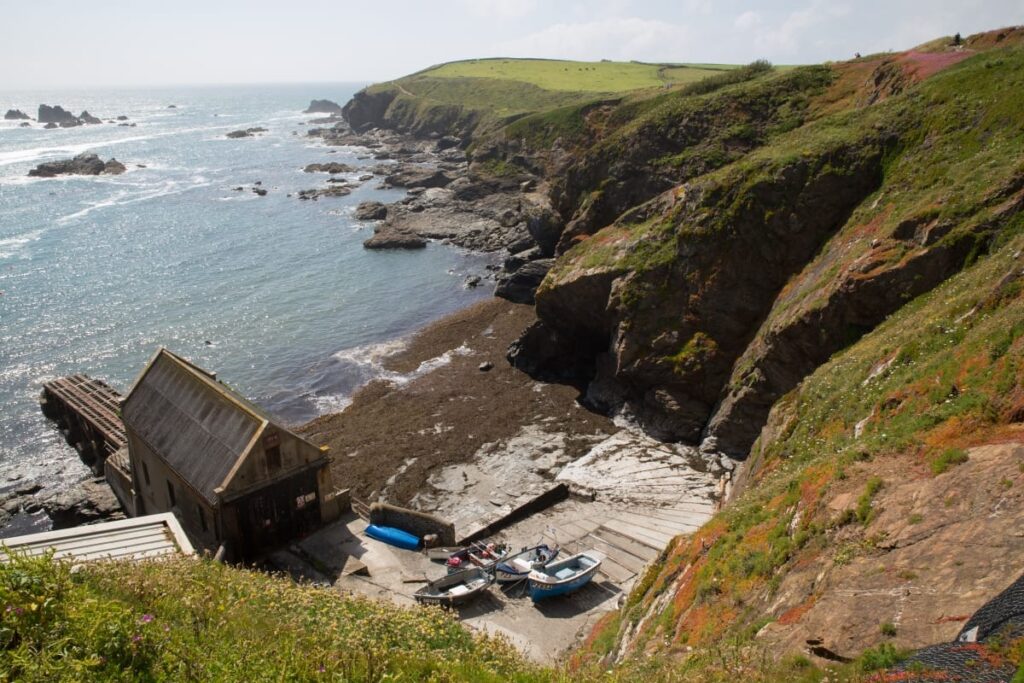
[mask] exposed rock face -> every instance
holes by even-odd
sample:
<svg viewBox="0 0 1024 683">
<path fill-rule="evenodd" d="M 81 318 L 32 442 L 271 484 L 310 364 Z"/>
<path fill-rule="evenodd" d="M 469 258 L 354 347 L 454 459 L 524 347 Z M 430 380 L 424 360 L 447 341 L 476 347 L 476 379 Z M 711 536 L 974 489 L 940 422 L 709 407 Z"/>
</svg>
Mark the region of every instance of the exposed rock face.
<svg viewBox="0 0 1024 683">
<path fill-rule="evenodd" d="M 13 109 L 8 109 L 4 116 L 4 120 L 30 120 L 30 117 L 22 111 Z"/>
<path fill-rule="evenodd" d="M 33 177 L 39 177 L 48 178 L 60 175 L 116 175 L 126 172 L 126 167 L 122 163 L 113 158 L 104 163 L 96 154 L 88 153 L 82 153 L 71 159 L 44 163 L 29 171 L 28 176 Z"/>
<path fill-rule="evenodd" d="M 81 114 L 78 116 L 78 120 L 85 124 L 95 125 L 96 124 L 101 124 L 102 120 L 96 117 L 91 115 L 87 110 L 83 110 Z"/>
<path fill-rule="evenodd" d="M 309 173 L 320 172 L 332 174 L 351 173 L 356 169 L 346 164 L 337 162 L 330 163 L 315 163 L 307 165 L 304 169 L 304 172 Z"/>
<path fill-rule="evenodd" d="M 41 123 L 67 124 L 70 123 L 77 126 L 78 120 L 71 112 L 65 110 L 59 105 L 51 107 L 42 103 L 38 110 L 37 120 Z"/>
<path fill-rule="evenodd" d="M 313 113 L 342 114 L 342 107 L 336 103 L 332 101 L 324 99 L 314 99 L 303 113 Z"/>
<path fill-rule="evenodd" d="M 554 259 L 540 259 L 527 262 L 512 272 L 502 274 L 498 279 L 495 295 L 516 303 L 523 303 L 530 304 L 534 303 L 534 293 L 554 263 Z"/>
<path fill-rule="evenodd" d="M 426 247 L 427 240 L 411 232 L 384 228 L 378 231 L 370 238 L 364 241 L 363 246 L 368 249 L 421 249 Z"/>
<path fill-rule="evenodd" d="M 398 92 L 391 90 L 386 90 L 374 93 L 364 90 L 356 93 L 353 97 L 342 109 L 343 116 L 354 131 L 360 132 L 379 125 L 383 120 L 386 112 Z"/>
<path fill-rule="evenodd" d="M 844 223 L 855 205 L 876 188 L 881 179 L 882 143 L 870 135 L 855 144 L 842 141 L 815 158 L 764 164 L 715 177 L 674 190 L 622 217 L 619 228 L 599 243 L 587 243 L 562 257 L 536 295 L 537 311 L 542 323 L 562 337 L 604 340 L 612 362 L 599 365 L 598 381 L 613 381 L 625 389 L 631 407 L 655 436 L 697 443 L 737 358 L 741 355 L 772 304 L 774 295 L 794 272 L 803 267 L 828 236 Z M 758 268 L 749 268 L 750 254 L 757 254 Z M 602 378 L 600 368 L 613 375 Z"/>
<path fill-rule="evenodd" d="M 124 517 L 119 504 L 108 484 L 102 479 L 87 480 L 67 491 L 42 502 L 42 506 L 52 521 L 54 530 L 74 527 L 75 526 Z"/>
<path fill-rule="evenodd" d="M 248 129 L 232 131 L 226 134 L 227 138 L 237 139 L 238 138 L 253 137 L 258 134 L 267 132 L 267 129 L 260 127 L 253 127 Z"/>
<path fill-rule="evenodd" d="M 322 188 L 303 190 L 297 194 L 298 198 L 302 200 L 317 200 L 322 197 L 342 197 L 351 194 L 352 190 L 349 186 L 341 184 L 335 184 Z"/>
<path fill-rule="evenodd" d="M 355 214 L 356 219 L 365 221 L 374 220 L 384 220 L 387 216 L 387 207 L 381 202 L 372 201 L 360 203 L 357 207 Z"/>
<path fill-rule="evenodd" d="M 385 181 L 389 186 L 409 188 L 420 187 L 428 188 L 445 187 L 454 180 L 442 171 L 435 168 L 422 168 L 414 166 L 404 166 L 397 171 L 386 176 Z"/>
</svg>

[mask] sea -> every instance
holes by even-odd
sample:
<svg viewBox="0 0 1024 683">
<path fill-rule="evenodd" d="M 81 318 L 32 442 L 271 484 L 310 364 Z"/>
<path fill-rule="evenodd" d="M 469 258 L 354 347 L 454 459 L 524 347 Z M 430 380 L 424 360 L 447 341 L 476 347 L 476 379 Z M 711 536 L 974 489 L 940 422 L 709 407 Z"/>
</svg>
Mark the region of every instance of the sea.
<svg viewBox="0 0 1024 683">
<path fill-rule="evenodd" d="M 0 121 L 0 491 L 32 481 L 56 490 L 87 477 L 89 472 L 40 411 L 38 398 L 45 380 L 82 372 L 125 390 L 160 345 L 188 358 L 288 423 L 296 426 L 318 415 L 343 409 L 358 386 L 386 373 L 380 363 L 419 327 L 491 294 L 489 287 L 466 289 L 466 277 L 483 274 L 495 258 L 438 243 L 417 251 L 369 251 L 361 246 L 373 228 L 353 218 L 355 206 L 364 200 L 396 201 L 404 192 L 379 188 L 380 178 L 364 183 L 348 197 L 302 201 L 296 192 L 325 185 L 327 175 L 302 172 L 308 163 L 337 161 L 358 167 L 378 164 L 360 147 L 328 147 L 305 134 L 315 116 L 301 113 L 313 97 L 345 102 L 362 85 L 341 83 L 122 90 L 0 91 L 0 110 L 19 109 L 34 117 L 39 104 L 60 105 L 77 115 L 84 109 L 105 123 L 65 129 L 22 128 L 17 121 Z M 129 169 L 120 176 L 29 178 L 26 173 L 41 162 L 67 158 L 83 151 L 118 159 Z M 228 139 L 228 131 L 259 126 L 269 131 L 256 137 Z M 132 127 L 105 122 L 122 115 Z M 267 196 L 250 191 L 257 182 Z"/>
</svg>

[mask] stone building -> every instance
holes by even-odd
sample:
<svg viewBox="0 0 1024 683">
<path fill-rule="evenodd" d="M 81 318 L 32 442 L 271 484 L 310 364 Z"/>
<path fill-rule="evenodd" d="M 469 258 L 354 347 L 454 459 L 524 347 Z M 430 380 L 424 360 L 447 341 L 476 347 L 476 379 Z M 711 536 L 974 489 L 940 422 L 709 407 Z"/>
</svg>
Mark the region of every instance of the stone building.
<svg viewBox="0 0 1024 683">
<path fill-rule="evenodd" d="M 347 491 L 334 491 L 326 448 L 318 447 L 292 432 L 269 415 L 217 380 L 215 375 L 162 348 L 157 351 L 124 398 L 121 411 L 127 437 L 134 515 L 173 511 L 197 548 L 218 552 L 231 559 L 253 559 L 337 518 L 347 503 Z"/>
</svg>

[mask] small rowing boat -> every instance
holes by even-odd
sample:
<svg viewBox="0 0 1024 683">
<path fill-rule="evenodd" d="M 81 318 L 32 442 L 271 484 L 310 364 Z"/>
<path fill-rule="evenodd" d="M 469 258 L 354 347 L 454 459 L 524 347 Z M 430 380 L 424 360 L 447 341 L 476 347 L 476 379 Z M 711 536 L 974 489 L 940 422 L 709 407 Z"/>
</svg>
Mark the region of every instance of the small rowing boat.
<svg viewBox="0 0 1024 683">
<path fill-rule="evenodd" d="M 460 553 L 466 549 L 461 546 L 445 546 L 430 548 L 424 550 L 429 560 L 440 562 L 446 562 L 451 556 Z"/>
<path fill-rule="evenodd" d="M 464 549 L 450 556 L 447 562 L 448 572 L 454 572 L 473 566 L 492 571 L 496 564 L 505 560 L 510 548 L 504 544 L 489 543 L 485 545 L 475 545 Z"/>
<path fill-rule="evenodd" d="M 535 602 L 552 597 L 568 594 L 577 591 L 589 582 L 597 572 L 604 556 L 595 551 L 587 551 L 530 571 L 528 578 L 531 599 Z"/>
<path fill-rule="evenodd" d="M 410 533 L 398 528 L 371 524 L 366 527 L 366 535 L 378 540 L 403 549 L 412 550 L 418 550 L 422 544 L 422 540 L 418 537 Z"/>
<path fill-rule="evenodd" d="M 559 547 L 552 548 L 545 544 L 529 548 L 525 548 L 519 552 L 511 555 L 495 565 L 495 575 L 497 583 L 511 583 L 526 579 L 531 571 L 544 566 L 555 559 L 559 552 Z"/>
<path fill-rule="evenodd" d="M 457 606 L 465 603 L 489 588 L 494 582 L 494 577 L 492 573 L 478 567 L 468 569 L 449 574 L 428 584 L 414 593 L 415 600 L 420 603 L 447 606 Z"/>
</svg>

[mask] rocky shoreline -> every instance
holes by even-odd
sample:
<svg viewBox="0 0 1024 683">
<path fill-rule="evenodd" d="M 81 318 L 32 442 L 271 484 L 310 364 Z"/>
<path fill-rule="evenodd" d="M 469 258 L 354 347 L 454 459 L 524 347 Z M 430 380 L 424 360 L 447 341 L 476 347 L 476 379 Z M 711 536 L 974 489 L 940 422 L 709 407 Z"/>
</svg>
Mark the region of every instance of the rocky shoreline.
<svg viewBox="0 0 1024 683">
<path fill-rule="evenodd" d="M 555 220 L 545 187 L 534 179 L 516 175 L 505 177 L 480 172 L 467 160 L 464 141 L 449 136 L 419 139 L 379 129 L 355 133 L 344 120 L 328 128 L 311 128 L 307 136 L 318 138 L 327 146 L 346 146 L 364 148 L 368 151 L 364 158 L 381 162 L 369 168 L 346 168 L 333 164 L 313 164 L 304 169 L 310 172 L 342 173 L 364 171 L 383 177 L 382 188 L 404 188 L 407 196 L 393 203 L 366 202 L 357 206 L 356 219 L 373 223 L 374 234 L 363 245 L 371 249 L 420 249 L 430 240 L 441 241 L 474 251 L 489 252 L 506 251 L 507 257 L 497 276 L 497 295 L 518 303 L 532 303 L 534 291 L 551 265 L 554 246 L 548 235 Z M 308 198 L 344 193 L 348 184 L 305 191 L 299 197 Z"/>
</svg>

